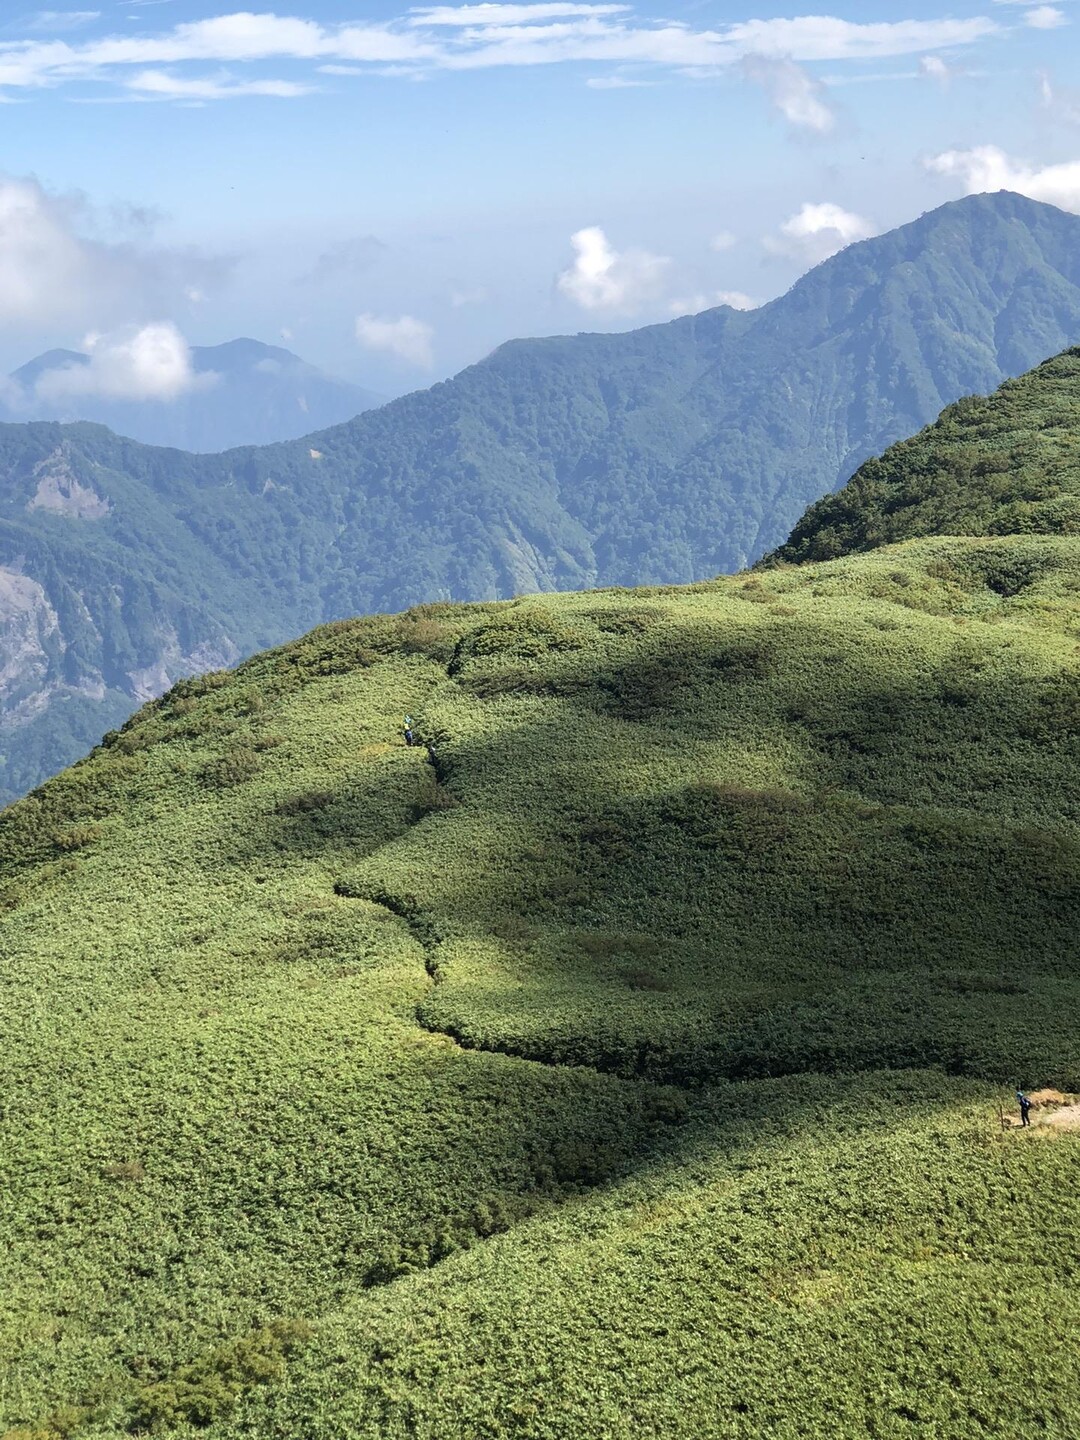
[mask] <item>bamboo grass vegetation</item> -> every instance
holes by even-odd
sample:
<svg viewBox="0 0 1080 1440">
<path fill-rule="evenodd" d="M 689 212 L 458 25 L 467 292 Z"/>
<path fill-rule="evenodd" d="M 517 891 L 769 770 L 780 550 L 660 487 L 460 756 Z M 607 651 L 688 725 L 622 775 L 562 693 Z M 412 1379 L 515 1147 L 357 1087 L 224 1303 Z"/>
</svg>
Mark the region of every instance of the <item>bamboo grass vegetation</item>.
<svg viewBox="0 0 1080 1440">
<path fill-rule="evenodd" d="M 211 1440 L 744 1440 L 1055 1437 L 1080 1433 L 1078 1134 L 1063 1126 L 1003 1127 L 999 1112 L 1017 1088 L 1080 1092 L 1080 830 L 1080 537 L 1013 532 L 990 525 L 689 585 L 437 605 L 326 626 L 237 668 L 182 682 L 0 818 L 0 1434 L 7 1440 L 110 1440 L 145 1433 Z M 401 742 L 405 713 L 432 751 Z"/>
</svg>

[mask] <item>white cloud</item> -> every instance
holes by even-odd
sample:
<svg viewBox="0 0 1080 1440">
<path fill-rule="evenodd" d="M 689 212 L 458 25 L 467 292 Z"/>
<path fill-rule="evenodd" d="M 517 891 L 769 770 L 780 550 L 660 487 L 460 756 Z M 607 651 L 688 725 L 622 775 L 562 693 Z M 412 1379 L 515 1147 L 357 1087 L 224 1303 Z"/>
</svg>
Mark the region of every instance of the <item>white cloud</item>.
<svg viewBox="0 0 1080 1440">
<path fill-rule="evenodd" d="M 225 75 L 216 79 L 176 77 L 166 71 L 144 71 L 125 81 L 128 90 L 147 96 L 164 99 L 197 100 L 221 99 L 242 96 L 263 96 L 281 98 L 299 97 L 311 93 L 312 87 L 291 82 L 272 80 L 236 81 Z"/>
<path fill-rule="evenodd" d="M 611 310 L 631 313 L 658 295 L 664 275 L 670 263 L 669 259 L 638 250 L 615 251 L 601 227 L 586 227 L 570 237 L 576 258 L 571 266 L 559 274 L 556 281 L 559 291 L 586 310 Z"/>
<path fill-rule="evenodd" d="M 355 331 L 358 341 L 367 348 L 388 353 L 417 367 L 430 368 L 433 364 L 433 327 L 407 314 L 394 319 L 384 319 L 366 313 L 357 317 Z"/>
<path fill-rule="evenodd" d="M 736 290 L 720 290 L 715 293 L 715 304 L 725 305 L 737 310 L 749 310 L 757 308 L 760 302 L 753 299 L 744 293 Z"/>
<path fill-rule="evenodd" d="M 450 295 L 450 302 L 453 308 L 461 308 L 485 303 L 489 297 L 487 289 L 483 287 L 476 287 L 468 289 L 454 289 Z"/>
<path fill-rule="evenodd" d="M 588 88 L 599 90 L 610 90 L 649 87 L 657 82 L 614 75 L 614 76 L 588 78 L 585 83 Z"/>
<path fill-rule="evenodd" d="M 675 317 L 699 313 L 705 310 L 719 306 L 727 306 L 736 310 L 746 311 L 758 308 L 758 302 L 742 292 L 734 290 L 719 290 L 714 292 L 701 292 L 685 298 L 672 300 L 668 306 L 670 314 Z"/>
<path fill-rule="evenodd" d="M 815 203 L 803 203 L 799 211 L 780 226 L 778 234 L 764 239 L 765 248 L 773 254 L 784 255 L 809 264 L 819 263 L 852 243 L 867 238 L 875 233 L 875 227 L 866 219 L 831 202 Z"/>
<path fill-rule="evenodd" d="M 207 289 L 223 278 L 226 268 L 223 262 L 127 241 L 120 243 L 99 238 L 107 223 L 82 198 L 50 194 L 36 180 L 0 178 L 0 325 L 34 327 L 52 323 L 106 325 L 146 319 L 147 315 L 171 309 L 190 288 Z"/>
<path fill-rule="evenodd" d="M 730 27 L 725 36 L 728 42 L 742 47 L 742 52 L 791 58 L 797 61 L 829 61 L 841 59 L 880 59 L 968 44 L 998 32 L 1000 27 L 993 21 L 981 17 L 969 20 L 938 20 L 860 23 L 826 16 L 805 16 L 800 18 L 753 20 Z"/>
<path fill-rule="evenodd" d="M 389 247 L 374 234 L 362 234 L 335 242 L 318 256 L 311 270 L 302 278 L 303 282 L 319 284 L 355 279 L 371 270 L 386 254 Z"/>
<path fill-rule="evenodd" d="M 1049 74 L 1043 72 L 1037 77 L 1040 98 L 1043 108 L 1050 113 L 1055 120 L 1060 120 L 1072 124 L 1080 124 L 1080 92 L 1074 89 L 1062 89 L 1054 82 Z"/>
<path fill-rule="evenodd" d="M 237 63 L 280 59 L 305 60 L 333 59 L 373 63 L 436 61 L 438 48 L 415 33 L 404 33 L 384 25 L 345 25 L 328 29 L 309 19 L 242 12 L 181 24 L 157 36 L 111 36 L 76 45 L 60 40 L 20 43 L 0 48 L 0 87 L 28 87 L 52 85 L 88 78 L 119 78 L 125 67 L 171 65 L 192 62 Z"/>
<path fill-rule="evenodd" d="M 1029 27 L 1039 29 L 1053 29 L 1067 24 L 1067 18 L 1062 10 L 1054 6 L 1045 4 L 1033 7 L 1025 12 L 1024 21 Z"/>
<path fill-rule="evenodd" d="M 871 60 L 969 45 L 1001 32 L 1003 28 L 985 17 L 862 23 L 826 16 L 753 20 L 701 30 L 681 21 L 656 22 L 636 17 L 627 5 L 559 3 L 440 6 L 409 12 L 385 23 L 326 25 L 301 17 L 241 12 L 181 23 L 156 34 L 120 34 L 75 43 L 60 37 L 21 40 L 0 47 L 0 90 L 68 84 L 89 80 L 117 83 L 126 94 L 124 71 L 204 64 L 229 65 L 280 60 L 312 63 L 318 68 L 349 66 L 415 78 L 417 72 L 580 62 L 667 67 L 699 72 L 734 65 L 752 54 L 791 64 L 815 61 Z M 248 94 L 294 95 L 293 81 L 258 79 L 248 87 L 201 75 L 180 75 L 178 79 L 203 86 L 204 94 L 175 98 L 219 99 Z M 796 114 L 821 115 L 805 94 L 802 110 L 791 100 Z"/>
<path fill-rule="evenodd" d="M 931 158 L 927 163 L 929 169 L 941 175 L 959 178 L 967 194 L 1009 190 L 1080 214 L 1080 160 L 1039 167 L 1012 158 L 998 147 L 987 145 L 964 151 L 948 151 Z"/>
<path fill-rule="evenodd" d="M 712 236 L 709 243 L 710 249 L 717 253 L 723 253 L 733 248 L 738 242 L 738 237 L 731 231 L 720 231 Z"/>
<path fill-rule="evenodd" d="M 788 58 L 751 54 L 742 59 L 742 67 L 745 77 L 763 88 L 771 101 L 793 128 L 809 130 L 819 134 L 827 133 L 835 127 L 836 116 L 826 98 L 823 85 L 800 66 Z"/>
<path fill-rule="evenodd" d="M 89 396 L 138 401 L 171 401 L 191 391 L 212 385 L 218 377 L 212 373 L 196 374 L 193 368 L 191 352 L 182 334 L 170 322 L 160 322 L 105 335 L 88 335 L 84 342 L 89 361 L 45 371 L 36 379 L 35 392 L 38 399 L 55 402 L 78 396 Z"/>
<path fill-rule="evenodd" d="M 1056 5 L 1043 3 L 1043 0 L 994 0 L 994 4 L 1011 6 L 1023 9 L 1023 23 L 1032 28 L 1039 29 L 1054 29 L 1068 23 L 1067 15 Z"/>
<path fill-rule="evenodd" d="M 920 58 L 920 73 L 925 77 L 936 81 L 944 87 L 950 82 L 952 75 L 951 67 L 939 56 L 935 55 L 927 55 Z"/>
<path fill-rule="evenodd" d="M 413 17 L 409 23 L 414 26 L 430 25 L 464 27 L 537 22 L 553 19 L 619 15 L 628 12 L 633 8 L 626 4 L 587 4 L 565 3 L 555 0 L 553 3 L 519 4 L 485 3 L 460 6 L 415 7 L 410 13 Z"/>
</svg>

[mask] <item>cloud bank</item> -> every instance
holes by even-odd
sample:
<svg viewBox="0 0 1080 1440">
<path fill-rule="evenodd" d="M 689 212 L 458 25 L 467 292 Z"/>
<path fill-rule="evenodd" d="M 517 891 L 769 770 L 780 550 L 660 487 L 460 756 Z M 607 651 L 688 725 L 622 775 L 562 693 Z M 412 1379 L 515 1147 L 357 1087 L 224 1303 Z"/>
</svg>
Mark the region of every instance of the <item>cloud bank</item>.
<svg viewBox="0 0 1080 1440">
<path fill-rule="evenodd" d="M 967 194 L 1008 190 L 1080 214 L 1080 160 L 1039 167 L 1011 157 L 998 147 L 988 145 L 965 150 L 946 151 L 927 161 L 929 170 L 941 175 L 958 178 Z"/>
<path fill-rule="evenodd" d="M 0 178 L 0 323 L 15 328 L 54 324 L 107 326 L 141 320 L 172 310 L 193 292 L 201 293 L 220 284 L 230 269 L 228 262 L 180 251 L 101 238 L 115 227 L 110 218 L 94 211 L 81 196 L 60 196 L 46 191 L 35 179 Z"/>
<path fill-rule="evenodd" d="M 827 108 L 809 77 L 799 82 L 792 67 L 815 61 L 868 61 L 966 46 L 1003 32 L 1003 27 L 988 17 L 862 22 L 821 15 L 749 20 L 703 29 L 682 21 L 646 19 L 625 4 L 579 4 L 542 0 L 535 4 L 481 4 L 416 8 L 387 23 L 325 24 L 299 16 L 237 12 L 182 23 L 156 33 L 103 35 L 77 43 L 63 35 L 55 18 L 48 39 L 26 27 L 25 38 L 0 44 L 0 94 L 34 88 L 106 83 L 132 98 L 171 99 L 187 103 L 243 96 L 297 98 L 313 87 L 293 78 L 273 76 L 239 79 L 230 70 L 180 74 L 177 67 L 304 63 L 324 72 L 414 76 L 432 71 L 584 62 L 657 67 L 698 73 L 735 66 L 754 56 L 760 79 L 793 124 L 822 129 Z M 1040 5 L 1026 11 L 1028 24 L 1046 26 L 1058 23 L 1056 6 Z M 94 22 L 98 12 L 77 12 L 81 24 Z M 772 61 L 771 75 L 760 67 Z"/>
</svg>

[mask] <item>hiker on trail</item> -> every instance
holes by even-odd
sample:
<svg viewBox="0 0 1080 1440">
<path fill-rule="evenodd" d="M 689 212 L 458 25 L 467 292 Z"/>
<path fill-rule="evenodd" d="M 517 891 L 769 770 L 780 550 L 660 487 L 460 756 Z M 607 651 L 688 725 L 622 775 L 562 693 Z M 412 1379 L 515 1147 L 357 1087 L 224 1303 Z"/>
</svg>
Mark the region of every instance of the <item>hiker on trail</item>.
<svg viewBox="0 0 1080 1440">
<path fill-rule="evenodd" d="M 413 727 L 413 718 L 406 714 L 404 724 L 404 737 L 406 745 L 411 747 L 418 743 Z"/>
<path fill-rule="evenodd" d="M 431 741 L 426 742 L 427 757 L 429 761 L 433 766 L 437 766 L 437 757 L 434 745 Z"/>
<path fill-rule="evenodd" d="M 1020 1108 L 1021 1120 L 1021 1124 L 1024 1128 L 1030 1125 L 1029 1113 L 1032 1102 L 1023 1092 L 1018 1091 L 1016 1097 Z"/>
</svg>

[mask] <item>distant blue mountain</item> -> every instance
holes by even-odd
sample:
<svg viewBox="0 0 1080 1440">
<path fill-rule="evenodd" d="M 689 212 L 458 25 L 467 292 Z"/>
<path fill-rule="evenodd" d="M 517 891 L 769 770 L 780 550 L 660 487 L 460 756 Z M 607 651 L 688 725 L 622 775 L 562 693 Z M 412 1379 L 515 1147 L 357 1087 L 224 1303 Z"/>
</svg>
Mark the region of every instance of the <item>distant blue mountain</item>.
<svg viewBox="0 0 1080 1440">
<path fill-rule="evenodd" d="M 16 392 L 0 420 L 96 421 L 119 433 L 142 442 L 200 452 L 213 452 L 248 444 L 270 443 L 290 439 L 343 422 L 384 403 L 384 397 L 325 374 L 286 349 L 242 337 L 217 346 L 192 348 L 193 365 L 197 375 L 215 374 L 216 382 L 170 401 L 130 401 L 94 395 L 77 395 L 55 399 L 38 394 L 38 384 L 47 373 L 89 364 L 89 356 L 74 350 L 54 349 L 32 359 L 9 376 Z"/>
</svg>

